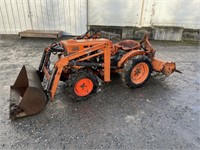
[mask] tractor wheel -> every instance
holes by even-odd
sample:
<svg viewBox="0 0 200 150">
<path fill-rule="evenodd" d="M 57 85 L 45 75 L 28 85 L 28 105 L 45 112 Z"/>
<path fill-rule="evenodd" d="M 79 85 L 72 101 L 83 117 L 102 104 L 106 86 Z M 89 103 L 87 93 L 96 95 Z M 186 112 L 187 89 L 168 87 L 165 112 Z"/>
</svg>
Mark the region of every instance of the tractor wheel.
<svg viewBox="0 0 200 150">
<path fill-rule="evenodd" d="M 128 60 L 124 65 L 124 67 L 122 73 L 122 80 L 126 86 L 127 86 L 131 88 L 136 88 L 142 86 L 149 78 L 151 74 L 152 70 L 150 59 L 147 56 L 143 55 L 138 55 Z"/>
<path fill-rule="evenodd" d="M 74 101 L 80 101 L 88 99 L 93 92 L 94 94 L 97 90 L 98 83 L 98 79 L 95 75 L 90 72 L 86 70 L 81 70 L 77 72 L 70 75 L 69 78 L 66 82 L 68 93 L 68 97 Z"/>
</svg>

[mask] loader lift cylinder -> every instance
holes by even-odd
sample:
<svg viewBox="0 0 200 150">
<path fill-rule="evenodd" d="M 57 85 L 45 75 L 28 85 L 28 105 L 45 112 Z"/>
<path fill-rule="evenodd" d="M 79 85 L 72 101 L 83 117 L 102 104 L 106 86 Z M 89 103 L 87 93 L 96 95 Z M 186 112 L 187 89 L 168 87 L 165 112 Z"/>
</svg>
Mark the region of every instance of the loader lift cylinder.
<svg viewBox="0 0 200 150">
<path fill-rule="evenodd" d="M 52 73 L 48 82 L 44 90 L 47 95 L 48 99 L 48 100 L 52 100 L 51 93 L 52 95 L 51 91 L 52 85 L 54 81 L 56 73 L 57 73 L 57 69 L 54 67 L 52 71 Z"/>
<path fill-rule="evenodd" d="M 42 56 L 39 66 L 38 70 L 37 70 L 39 77 L 42 83 L 44 76 L 43 67 L 45 66 L 48 70 L 49 66 L 48 65 L 50 64 L 48 64 L 50 56 L 51 56 L 51 51 L 48 50 L 48 51 L 45 49 Z"/>
</svg>

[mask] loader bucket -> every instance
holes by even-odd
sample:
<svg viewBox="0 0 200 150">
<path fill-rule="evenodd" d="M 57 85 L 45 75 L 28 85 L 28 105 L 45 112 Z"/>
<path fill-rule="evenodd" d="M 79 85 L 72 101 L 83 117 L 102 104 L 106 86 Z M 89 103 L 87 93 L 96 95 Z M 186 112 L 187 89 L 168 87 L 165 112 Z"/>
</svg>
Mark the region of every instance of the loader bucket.
<svg viewBox="0 0 200 150">
<path fill-rule="evenodd" d="M 12 119 L 12 120 L 17 118 L 31 115 L 35 114 L 41 111 L 45 106 L 47 102 L 47 97 L 44 91 L 43 90 L 40 79 L 37 73 L 36 69 L 30 66 L 26 66 L 24 65 L 21 70 L 14 84 L 10 88 L 10 119 Z"/>
</svg>

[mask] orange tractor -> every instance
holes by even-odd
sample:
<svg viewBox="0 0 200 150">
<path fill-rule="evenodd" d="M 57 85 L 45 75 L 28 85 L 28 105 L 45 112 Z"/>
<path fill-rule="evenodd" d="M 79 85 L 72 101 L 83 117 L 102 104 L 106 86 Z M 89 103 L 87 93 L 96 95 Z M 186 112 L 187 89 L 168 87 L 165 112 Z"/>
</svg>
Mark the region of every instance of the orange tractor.
<svg viewBox="0 0 200 150">
<path fill-rule="evenodd" d="M 41 111 L 49 100 L 53 100 L 54 98 L 59 81 L 65 81 L 69 92 L 69 96 L 76 100 L 84 99 L 97 90 L 98 82 L 100 79 L 106 82 L 111 82 L 111 73 L 121 73 L 122 82 L 129 88 L 136 88 L 142 86 L 149 78 L 152 71 L 161 72 L 165 75 L 169 76 L 171 74 L 176 70 L 175 63 L 160 60 L 155 58 L 155 51 L 150 44 L 146 35 L 145 36 L 142 41 L 138 42 L 133 40 L 125 40 L 115 44 L 114 45 L 110 39 L 100 38 L 101 32 L 96 30 L 89 30 L 84 34 L 73 39 L 65 40 L 53 44 L 45 49 L 42 56 L 38 70 L 37 70 L 30 66 L 23 66 L 13 86 L 11 86 L 10 111 L 10 118 L 12 119 L 35 114 Z M 50 58 L 52 54 L 57 55 L 58 59 L 51 70 L 50 67 Z"/>
</svg>

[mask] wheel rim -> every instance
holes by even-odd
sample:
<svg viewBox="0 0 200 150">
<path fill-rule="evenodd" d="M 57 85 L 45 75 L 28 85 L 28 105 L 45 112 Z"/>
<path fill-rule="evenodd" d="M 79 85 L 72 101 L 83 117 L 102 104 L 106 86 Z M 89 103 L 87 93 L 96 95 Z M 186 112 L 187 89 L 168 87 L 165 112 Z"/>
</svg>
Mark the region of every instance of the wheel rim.
<svg viewBox="0 0 200 150">
<path fill-rule="evenodd" d="M 87 78 L 83 78 L 78 81 L 77 82 L 74 87 L 74 92 L 79 96 L 85 96 L 89 95 L 92 91 L 94 86 L 92 81 L 89 79 Z"/>
<path fill-rule="evenodd" d="M 149 74 L 149 68 L 147 64 L 143 62 L 142 62 L 140 63 L 139 63 L 133 67 L 131 74 L 131 79 L 133 83 L 138 84 L 143 83 L 147 78 Z"/>
</svg>

